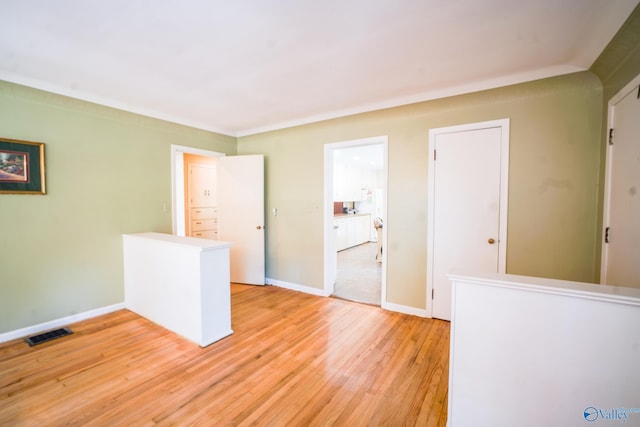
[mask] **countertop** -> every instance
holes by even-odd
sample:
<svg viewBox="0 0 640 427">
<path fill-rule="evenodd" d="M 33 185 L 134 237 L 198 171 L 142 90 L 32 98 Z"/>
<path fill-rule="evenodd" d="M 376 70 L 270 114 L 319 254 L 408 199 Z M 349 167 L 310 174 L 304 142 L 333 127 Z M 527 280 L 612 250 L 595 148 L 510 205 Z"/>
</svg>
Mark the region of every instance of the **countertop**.
<svg viewBox="0 0 640 427">
<path fill-rule="evenodd" d="M 176 244 L 197 249 L 203 251 L 213 250 L 232 247 L 232 243 L 228 242 L 197 238 L 180 236 L 168 234 L 151 232 L 142 233 L 124 234 L 123 238 L 138 238 L 157 241 L 166 244 Z"/>
<path fill-rule="evenodd" d="M 342 213 L 340 214 L 334 214 L 334 219 L 343 218 L 353 217 L 362 216 L 370 216 L 373 214 L 369 213 L 364 213 L 348 214 Z"/>
</svg>

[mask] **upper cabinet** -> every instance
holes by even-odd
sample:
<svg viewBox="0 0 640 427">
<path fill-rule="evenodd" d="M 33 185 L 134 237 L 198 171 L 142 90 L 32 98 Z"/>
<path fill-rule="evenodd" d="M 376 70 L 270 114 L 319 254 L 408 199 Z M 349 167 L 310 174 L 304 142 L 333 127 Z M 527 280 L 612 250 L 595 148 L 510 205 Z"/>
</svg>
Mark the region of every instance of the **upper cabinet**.
<svg viewBox="0 0 640 427">
<path fill-rule="evenodd" d="M 333 183 L 334 195 L 333 197 L 334 201 L 344 201 L 348 200 L 346 197 L 347 192 L 346 187 L 346 165 L 341 162 L 334 162 L 334 176 Z"/>
<path fill-rule="evenodd" d="M 378 183 L 378 175 L 381 175 L 382 167 L 382 147 L 362 146 L 343 149 L 334 151 L 333 169 L 334 173 L 333 179 L 334 201 L 360 201 L 366 198 L 366 194 L 382 187 L 381 183 Z"/>
<path fill-rule="evenodd" d="M 382 187 L 377 184 L 377 180 L 378 172 L 372 168 L 364 167 L 354 164 L 339 162 L 334 162 L 334 179 L 333 183 L 334 191 L 334 201 L 362 201 L 367 193 L 374 190 Z"/>
<path fill-rule="evenodd" d="M 216 196 L 216 166 L 205 164 L 189 164 L 188 170 L 189 176 L 189 192 L 188 197 L 192 207 L 213 207 L 217 205 Z"/>
</svg>

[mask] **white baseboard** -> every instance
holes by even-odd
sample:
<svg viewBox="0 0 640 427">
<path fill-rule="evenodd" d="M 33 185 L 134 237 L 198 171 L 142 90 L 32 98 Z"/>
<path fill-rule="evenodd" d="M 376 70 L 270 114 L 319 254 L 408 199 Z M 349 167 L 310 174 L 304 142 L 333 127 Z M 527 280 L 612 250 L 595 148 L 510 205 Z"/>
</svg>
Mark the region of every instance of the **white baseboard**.
<svg viewBox="0 0 640 427">
<path fill-rule="evenodd" d="M 325 290 L 278 280 L 270 278 L 266 278 L 265 283 L 268 285 L 278 286 L 283 288 L 306 293 L 327 298 L 329 295 Z M 413 307 L 390 303 L 382 303 L 381 308 L 385 310 L 397 312 L 425 318 L 430 318 L 426 309 L 421 309 Z"/>
<path fill-rule="evenodd" d="M 48 330 L 57 328 L 105 314 L 120 310 L 125 308 L 125 303 L 124 302 L 108 306 L 107 306 L 81 313 L 76 314 L 62 318 L 39 324 L 4 333 L 0 334 L 0 343 L 40 333 Z"/>
<path fill-rule="evenodd" d="M 301 292 L 310 294 L 318 296 L 327 297 L 329 296 L 324 289 L 315 288 L 303 285 L 282 281 L 275 279 L 269 278 L 265 279 L 266 284 Z"/>
<path fill-rule="evenodd" d="M 430 317 L 428 314 L 426 309 L 421 309 L 413 307 L 391 303 L 383 302 L 381 308 L 387 310 L 416 316 L 426 318 Z"/>
</svg>

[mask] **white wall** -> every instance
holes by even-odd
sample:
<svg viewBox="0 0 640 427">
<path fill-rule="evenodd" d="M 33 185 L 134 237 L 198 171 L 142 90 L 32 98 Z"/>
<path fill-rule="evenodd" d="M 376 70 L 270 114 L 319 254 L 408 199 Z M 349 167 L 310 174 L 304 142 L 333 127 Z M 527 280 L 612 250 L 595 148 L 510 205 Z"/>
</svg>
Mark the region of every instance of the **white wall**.
<svg viewBox="0 0 640 427">
<path fill-rule="evenodd" d="M 492 427 L 585 426 L 592 422 L 628 421 L 626 425 L 640 425 L 640 297 L 640 290 L 599 285 L 505 275 L 490 275 L 476 278 L 453 276 L 453 309 L 452 316 L 448 422 L 450 427 Z"/>
</svg>

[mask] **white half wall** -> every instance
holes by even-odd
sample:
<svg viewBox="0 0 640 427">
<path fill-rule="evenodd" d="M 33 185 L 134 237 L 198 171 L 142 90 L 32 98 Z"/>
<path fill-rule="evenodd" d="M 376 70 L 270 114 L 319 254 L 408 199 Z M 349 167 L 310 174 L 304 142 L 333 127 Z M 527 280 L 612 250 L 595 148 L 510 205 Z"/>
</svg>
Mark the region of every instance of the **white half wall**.
<svg viewBox="0 0 640 427">
<path fill-rule="evenodd" d="M 610 425 L 613 421 L 626 425 L 640 425 L 640 290 L 636 289 L 497 274 L 476 277 L 450 276 L 453 282 L 448 422 L 450 427 L 512 427 Z"/>
</svg>

